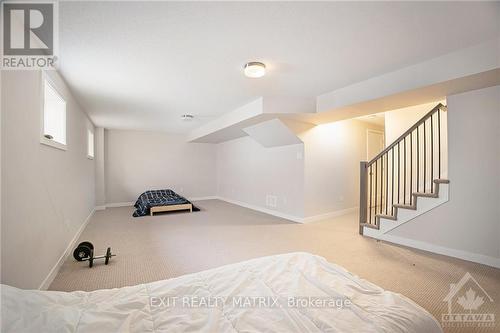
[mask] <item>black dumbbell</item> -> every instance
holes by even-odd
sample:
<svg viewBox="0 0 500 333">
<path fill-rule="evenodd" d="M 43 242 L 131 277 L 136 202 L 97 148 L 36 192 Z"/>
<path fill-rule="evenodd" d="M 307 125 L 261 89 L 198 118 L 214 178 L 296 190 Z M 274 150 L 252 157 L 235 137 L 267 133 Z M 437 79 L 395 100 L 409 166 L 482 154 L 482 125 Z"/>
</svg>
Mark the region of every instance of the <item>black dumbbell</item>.
<svg viewBox="0 0 500 333">
<path fill-rule="evenodd" d="M 83 261 L 87 259 L 91 256 L 91 251 L 92 253 L 94 248 L 93 244 L 87 241 L 84 241 L 79 244 L 76 248 L 73 253 L 74 258 L 78 261 Z"/>
<path fill-rule="evenodd" d="M 89 259 L 87 259 L 89 262 L 89 267 L 92 267 L 93 265 L 93 261 L 96 259 L 105 259 L 105 265 L 108 265 L 109 261 L 112 258 L 110 257 L 117 256 L 111 253 L 111 249 L 112 248 L 108 247 L 105 255 L 97 256 L 93 256 L 93 250 L 91 251 L 91 255 Z"/>
<path fill-rule="evenodd" d="M 110 258 L 116 255 L 111 253 L 111 249 L 112 248 L 108 247 L 105 255 L 99 256 L 94 256 L 94 251 L 93 253 L 94 248 L 91 242 L 81 242 L 78 246 L 73 253 L 74 258 L 78 261 L 89 261 L 89 267 L 93 267 L 93 261 L 96 259 L 105 259 L 105 264 L 108 265 Z"/>
</svg>

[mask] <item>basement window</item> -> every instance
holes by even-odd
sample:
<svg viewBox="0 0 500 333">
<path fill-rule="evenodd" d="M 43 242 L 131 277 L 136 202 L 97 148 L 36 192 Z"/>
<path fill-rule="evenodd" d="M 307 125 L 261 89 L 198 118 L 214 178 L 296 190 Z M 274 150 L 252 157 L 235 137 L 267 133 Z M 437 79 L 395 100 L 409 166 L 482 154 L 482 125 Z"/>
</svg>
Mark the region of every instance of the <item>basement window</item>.
<svg viewBox="0 0 500 333">
<path fill-rule="evenodd" d="M 41 143 L 61 149 L 66 150 L 66 101 L 48 80 L 44 78 L 43 87 L 43 119 L 41 135 Z"/>
<path fill-rule="evenodd" d="M 87 142 L 88 147 L 87 148 L 87 156 L 89 159 L 93 159 L 94 157 L 94 134 L 92 130 L 88 129 Z"/>
</svg>

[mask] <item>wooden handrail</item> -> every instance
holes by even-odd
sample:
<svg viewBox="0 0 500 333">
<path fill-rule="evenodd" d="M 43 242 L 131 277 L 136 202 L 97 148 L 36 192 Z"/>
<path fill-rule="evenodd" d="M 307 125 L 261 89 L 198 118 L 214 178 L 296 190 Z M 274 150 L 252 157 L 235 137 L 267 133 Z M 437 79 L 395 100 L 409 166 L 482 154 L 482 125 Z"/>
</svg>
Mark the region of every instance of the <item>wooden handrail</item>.
<svg viewBox="0 0 500 333">
<path fill-rule="evenodd" d="M 366 164 L 366 167 L 369 167 L 371 165 L 382 156 L 399 143 L 404 140 L 405 137 L 407 136 L 419 126 L 424 123 L 427 119 L 431 117 L 431 115 L 438 111 L 442 108 L 447 108 L 441 103 L 437 105 L 416 123 L 405 132 L 399 137 L 391 144 L 382 151 Z"/>
</svg>

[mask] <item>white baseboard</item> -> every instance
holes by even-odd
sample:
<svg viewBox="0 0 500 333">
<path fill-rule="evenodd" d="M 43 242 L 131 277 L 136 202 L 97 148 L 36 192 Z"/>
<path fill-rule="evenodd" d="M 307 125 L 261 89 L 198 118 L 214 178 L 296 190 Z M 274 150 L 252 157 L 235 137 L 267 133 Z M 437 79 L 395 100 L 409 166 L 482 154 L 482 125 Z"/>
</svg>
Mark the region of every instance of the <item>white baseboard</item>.
<svg viewBox="0 0 500 333">
<path fill-rule="evenodd" d="M 401 245 L 426 251 L 439 254 L 457 258 L 490 266 L 497 268 L 500 268 L 500 258 L 497 258 L 481 254 L 474 253 L 445 247 L 429 243 L 406 238 L 388 234 L 383 234 L 375 238 L 392 243 Z"/>
<path fill-rule="evenodd" d="M 119 202 L 117 203 L 108 203 L 104 206 L 107 208 L 122 207 L 124 207 L 133 206 L 135 202 Z"/>
<path fill-rule="evenodd" d="M 358 210 L 358 207 L 352 207 L 347 209 L 325 213 L 323 214 L 307 217 L 301 217 L 288 214 L 262 207 L 231 199 L 223 197 L 215 197 L 214 199 L 220 200 L 254 210 L 285 219 L 290 220 L 294 222 L 301 223 L 307 223 L 326 219 L 340 216 L 355 212 Z"/>
<path fill-rule="evenodd" d="M 106 205 L 101 205 L 103 206 L 96 206 L 95 208 L 96 212 L 98 210 L 105 210 L 106 209 Z"/>
<path fill-rule="evenodd" d="M 73 248 L 75 247 L 78 240 L 81 234 L 89 222 L 96 210 L 94 207 L 91 212 L 80 227 L 57 262 L 50 271 L 46 278 L 42 282 L 38 289 L 41 290 L 47 290 L 59 271 L 61 267 L 65 261 L 72 252 Z"/>
<path fill-rule="evenodd" d="M 353 207 L 345 209 L 326 213 L 312 216 L 303 218 L 303 223 L 307 223 L 317 221 L 328 219 L 348 214 L 352 213 L 357 212 L 359 208 L 356 206 L 357 207 Z"/>
<path fill-rule="evenodd" d="M 224 201 L 233 204 L 243 207 L 258 211 L 264 213 L 285 219 L 295 222 L 299 223 L 303 223 L 303 218 L 301 217 L 291 215 L 283 213 L 273 210 L 254 205 L 239 201 L 226 198 L 222 197 L 216 197 L 216 199 Z"/>
<path fill-rule="evenodd" d="M 211 200 L 218 199 L 218 197 L 216 196 L 206 196 L 204 197 L 191 197 L 187 199 L 190 201 L 196 201 Z"/>
</svg>

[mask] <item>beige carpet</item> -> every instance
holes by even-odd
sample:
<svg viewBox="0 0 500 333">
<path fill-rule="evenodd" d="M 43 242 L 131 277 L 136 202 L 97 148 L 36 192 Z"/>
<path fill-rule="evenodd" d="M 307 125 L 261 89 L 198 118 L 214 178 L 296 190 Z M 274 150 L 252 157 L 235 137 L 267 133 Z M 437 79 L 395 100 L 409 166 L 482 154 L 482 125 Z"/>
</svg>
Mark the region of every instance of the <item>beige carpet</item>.
<svg viewBox="0 0 500 333">
<path fill-rule="evenodd" d="M 457 283 L 466 272 L 470 273 L 492 298 L 494 302 L 485 299 L 480 311 L 496 315 L 496 328 L 472 328 L 452 329 L 444 328 L 448 332 L 500 332 L 500 270 L 478 264 L 393 245 L 358 235 L 357 215 L 352 214 L 310 224 L 298 224 L 217 200 L 208 200 L 195 203 L 203 211 L 191 213 L 171 213 L 152 217 L 132 218 L 132 207 L 113 208 L 96 212 L 82 234 L 81 241 L 88 240 L 94 243 L 97 254 L 103 253 L 109 245 L 117 255 L 107 267 L 100 261 L 90 270 L 85 263 L 74 261 L 72 256 L 66 261 L 50 287 L 51 290 L 72 291 L 119 287 L 170 278 L 252 258 L 295 251 L 306 251 L 326 257 L 329 261 L 340 265 L 361 277 L 389 290 L 405 295 L 425 308 L 439 320 L 447 310 L 447 305 L 443 301 L 452 283 Z"/>
</svg>

